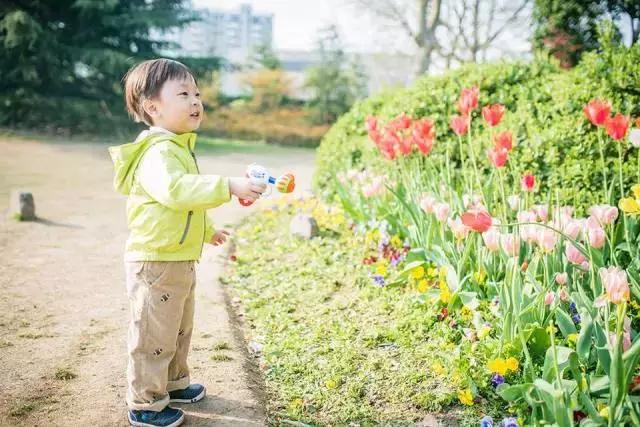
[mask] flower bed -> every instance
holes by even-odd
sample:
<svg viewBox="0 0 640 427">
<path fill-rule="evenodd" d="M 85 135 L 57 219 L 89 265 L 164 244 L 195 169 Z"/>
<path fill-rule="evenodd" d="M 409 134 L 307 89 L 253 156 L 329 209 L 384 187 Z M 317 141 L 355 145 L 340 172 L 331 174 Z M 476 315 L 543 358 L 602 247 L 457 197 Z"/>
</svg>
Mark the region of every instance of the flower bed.
<svg viewBox="0 0 640 427">
<path fill-rule="evenodd" d="M 539 184 L 532 173 L 517 177 L 509 167 L 516 137 L 502 120 L 509 112 L 502 104 L 483 104 L 478 87 L 463 88 L 456 105 L 459 113 L 450 117 L 450 129 L 457 137 L 460 168 L 452 168 L 450 146 L 446 147 L 444 156 L 430 156 L 436 144 L 435 120 L 401 115 L 384 123 L 370 116 L 363 125 L 380 156 L 393 163 L 388 176 L 380 177 L 369 171 L 351 171 L 338 177 L 337 194 L 343 207 L 353 220 L 365 227 L 371 221 L 384 221 L 384 237 L 378 253 L 368 255 L 365 262 L 373 264 L 372 285 L 410 287 L 424 293 L 424 302 L 440 308 L 442 319 L 464 309 L 473 313 L 473 323 L 466 325 L 465 339 L 473 343 L 486 334 L 500 341 L 486 366 L 486 383 L 468 375 L 458 396 L 459 403 L 471 405 L 479 397 L 500 396 L 527 425 L 607 425 L 640 424 L 639 374 L 640 344 L 638 315 L 640 290 L 638 251 L 640 225 L 637 220 L 640 184 L 628 191 L 623 172 L 626 166 L 621 152 L 638 145 L 636 128 L 630 132 L 631 118 L 618 112 L 613 115 L 610 101 L 595 99 L 583 106 L 583 113 L 597 137 L 600 153 L 611 146 L 619 152 L 617 167 L 609 169 L 602 154 L 599 162 L 590 163 L 591 172 L 601 174 L 603 184 L 597 196 L 601 202 L 586 209 L 587 217 L 577 216 L 575 207 L 552 187 L 547 193 L 531 194 Z M 389 256 L 385 246 L 391 234 L 405 241 L 406 251 Z M 624 216 L 609 202 L 630 191 L 634 196 L 619 200 Z M 495 306 L 495 312 L 490 316 L 478 309 L 483 303 Z M 439 276 L 425 276 L 424 271 L 440 271 Z M 640 176 L 640 167 L 633 175 Z"/>
</svg>

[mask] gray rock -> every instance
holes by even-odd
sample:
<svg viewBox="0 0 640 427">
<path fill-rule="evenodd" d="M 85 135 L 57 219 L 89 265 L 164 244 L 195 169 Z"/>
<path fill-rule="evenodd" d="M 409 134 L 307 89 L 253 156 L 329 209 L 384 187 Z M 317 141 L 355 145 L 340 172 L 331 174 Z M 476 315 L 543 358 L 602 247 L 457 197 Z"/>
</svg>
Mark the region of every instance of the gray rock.
<svg viewBox="0 0 640 427">
<path fill-rule="evenodd" d="M 318 226 L 316 220 L 312 216 L 303 214 L 298 214 L 293 217 L 290 223 L 290 233 L 296 236 L 306 239 L 310 239 L 318 235 Z"/>
<path fill-rule="evenodd" d="M 22 221 L 32 221 L 36 219 L 35 210 L 35 202 L 32 193 L 23 191 L 15 190 L 11 192 L 9 216 Z"/>
</svg>

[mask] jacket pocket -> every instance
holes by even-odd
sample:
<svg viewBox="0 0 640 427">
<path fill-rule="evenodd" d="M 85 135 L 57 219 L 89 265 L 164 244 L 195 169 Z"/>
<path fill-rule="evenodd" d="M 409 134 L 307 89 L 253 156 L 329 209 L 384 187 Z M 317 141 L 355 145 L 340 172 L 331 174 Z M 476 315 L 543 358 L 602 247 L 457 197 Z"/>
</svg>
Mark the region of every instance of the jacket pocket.
<svg viewBox="0 0 640 427">
<path fill-rule="evenodd" d="M 193 215 L 193 211 L 189 211 L 184 231 L 180 240 L 179 244 L 182 245 L 184 242 L 187 236 L 191 223 L 191 219 Z"/>
</svg>

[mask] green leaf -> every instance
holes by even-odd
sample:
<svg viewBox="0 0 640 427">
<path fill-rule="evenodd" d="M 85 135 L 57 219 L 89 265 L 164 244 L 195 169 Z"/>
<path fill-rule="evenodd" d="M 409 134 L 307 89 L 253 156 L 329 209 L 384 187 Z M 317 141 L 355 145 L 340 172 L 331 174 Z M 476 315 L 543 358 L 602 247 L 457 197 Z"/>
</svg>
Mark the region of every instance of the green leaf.
<svg viewBox="0 0 640 427">
<path fill-rule="evenodd" d="M 572 334 L 577 333 L 577 330 L 572 320 L 565 311 L 561 307 L 557 307 L 555 311 L 555 315 L 558 326 L 560 330 L 565 338 Z"/>
</svg>

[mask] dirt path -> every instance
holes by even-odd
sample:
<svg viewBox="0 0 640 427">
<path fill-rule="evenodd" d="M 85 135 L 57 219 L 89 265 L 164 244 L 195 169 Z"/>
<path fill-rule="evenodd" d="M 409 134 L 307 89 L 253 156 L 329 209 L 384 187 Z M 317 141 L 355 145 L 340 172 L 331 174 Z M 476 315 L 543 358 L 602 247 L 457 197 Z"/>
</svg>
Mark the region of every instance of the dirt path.
<svg viewBox="0 0 640 427">
<path fill-rule="evenodd" d="M 124 284 L 122 253 L 126 236 L 125 199 L 114 192 L 111 187 L 112 169 L 104 144 L 62 144 L 0 140 L 0 354 L 3 375 L 0 381 L 0 425 L 51 426 L 126 426 L 125 392 L 126 336 L 128 305 Z M 191 354 L 192 378 L 207 385 L 209 397 L 205 401 L 187 407 L 187 425 L 236 426 L 262 425 L 264 421 L 259 382 L 248 370 L 245 346 L 230 322 L 224 295 L 217 279 L 222 267 L 223 248 L 207 247 L 199 267 L 195 328 Z M 262 154 L 203 153 L 199 155 L 201 171 L 236 176 L 252 161 L 262 162 L 277 170 L 291 170 L 297 175 L 298 191 L 309 188 L 314 155 L 308 150 L 279 150 Z M 9 191 L 14 188 L 26 188 L 34 193 L 37 214 L 43 219 L 35 223 L 22 223 L 6 219 Z M 235 200 L 212 214 L 218 226 L 233 223 L 254 209 L 240 208 Z M 212 359 L 213 354 L 230 356 L 230 361 L 220 357 Z M 229 350 L 214 350 L 227 344 Z"/>
</svg>

